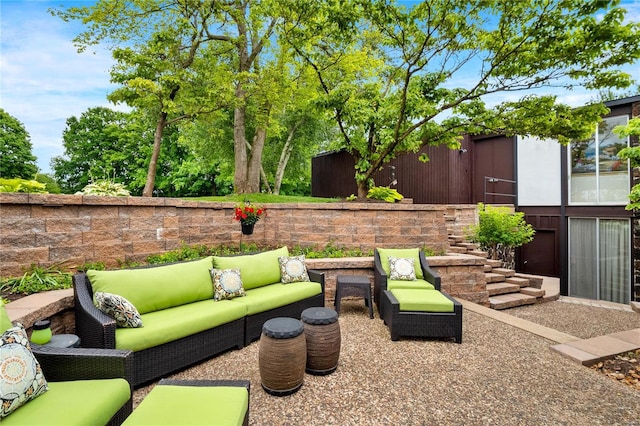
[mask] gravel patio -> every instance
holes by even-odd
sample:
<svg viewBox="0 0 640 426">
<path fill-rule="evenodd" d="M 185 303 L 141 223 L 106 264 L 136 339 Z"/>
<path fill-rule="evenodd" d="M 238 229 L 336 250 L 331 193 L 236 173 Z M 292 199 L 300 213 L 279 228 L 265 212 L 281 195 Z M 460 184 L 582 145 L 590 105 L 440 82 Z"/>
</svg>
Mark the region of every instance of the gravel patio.
<svg viewBox="0 0 640 426">
<path fill-rule="evenodd" d="M 172 376 L 183 379 L 212 378 L 246 379 L 251 380 L 250 425 L 489 425 L 640 425 L 640 393 L 586 367 L 576 364 L 549 349 L 554 342 L 465 309 L 463 325 L 463 343 L 459 345 L 450 341 L 412 340 L 391 341 L 387 329 L 379 318 L 369 319 L 368 312 L 360 302 L 344 300 L 340 317 L 342 344 L 338 369 L 329 376 L 305 375 L 304 385 L 297 393 L 284 397 L 273 397 L 262 390 L 258 365 L 259 341 L 239 350 L 231 351 Z M 586 338 L 640 327 L 640 314 L 555 301 L 542 304 L 508 310 L 509 314 L 582 338 Z M 135 391 L 134 404 L 138 404 L 154 384 Z"/>
</svg>

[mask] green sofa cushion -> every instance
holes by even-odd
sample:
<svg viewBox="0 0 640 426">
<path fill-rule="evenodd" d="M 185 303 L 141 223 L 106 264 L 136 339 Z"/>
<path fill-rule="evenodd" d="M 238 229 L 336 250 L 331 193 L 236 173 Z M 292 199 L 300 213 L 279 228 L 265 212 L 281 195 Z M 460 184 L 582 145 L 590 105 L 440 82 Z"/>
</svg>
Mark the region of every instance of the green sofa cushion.
<svg viewBox="0 0 640 426">
<path fill-rule="evenodd" d="M 208 257 L 198 260 L 148 268 L 102 271 L 88 270 L 86 274 L 89 278 L 94 292 L 104 292 L 120 295 L 134 305 L 140 314 L 152 312 L 201 300 L 212 299 L 213 295 L 213 287 L 209 270 L 212 265 L 212 258 Z"/>
<path fill-rule="evenodd" d="M 210 329 L 244 317 L 246 310 L 242 305 L 233 304 L 228 300 L 215 301 L 211 299 L 174 307 L 169 309 L 142 314 L 143 328 L 116 328 L 116 349 L 128 349 L 134 352 L 153 347 Z"/>
<path fill-rule="evenodd" d="M 230 300 L 231 303 L 242 305 L 246 310 L 246 315 L 251 315 L 263 312 L 305 299 L 322 293 L 322 288 L 320 283 L 314 282 L 297 282 L 288 284 L 278 283 L 245 291 L 247 296 Z"/>
<path fill-rule="evenodd" d="M 391 275 L 390 274 L 390 270 L 388 258 L 390 256 L 400 258 L 414 258 L 414 266 L 417 279 L 423 279 L 424 277 L 421 266 L 420 261 L 419 255 L 420 251 L 418 248 L 400 249 L 392 249 L 376 248 L 377 252 L 378 252 L 380 257 L 381 265 L 387 276 Z"/>
<path fill-rule="evenodd" d="M 246 413 L 248 409 L 249 397 L 247 389 L 243 387 L 225 386 L 190 386 L 161 385 L 154 387 L 122 425 L 217 425 L 221 426 L 232 425 L 242 425 Z"/>
<path fill-rule="evenodd" d="M 12 324 L 5 309 L 4 304 L 1 299 L 0 302 L 0 334 L 12 327 Z"/>
<path fill-rule="evenodd" d="M 400 305 L 400 311 L 435 312 L 454 312 L 454 303 L 446 297 L 439 291 L 433 290 L 401 289 L 394 289 L 390 292 L 396 297 Z"/>
<path fill-rule="evenodd" d="M 60 382 L 49 382 L 49 388 L 47 392 L 18 409 L 7 417 L 2 419 L 2 426 L 31 425 L 59 425 L 63 426 L 84 425 L 106 425 L 111 418 L 131 397 L 130 386 L 126 379 L 83 380 Z"/>
<path fill-rule="evenodd" d="M 432 284 L 427 281 L 423 279 L 416 279 L 415 281 L 397 280 L 387 280 L 387 290 L 398 289 L 420 289 L 435 290 L 435 288 Z"/>
<path fill-rule="evenodd" d="M 213 266 L 217 269 L 240 269 L 241 277 L 244 289 L 247 290 L 279 282 L 281 281 L 280 268 L 278 258 L 281 256 L 286 257 L 289 255 L 287 246 L 277 249 L 249 255 L 233 256 L 213 256 Z"/>
</svg>

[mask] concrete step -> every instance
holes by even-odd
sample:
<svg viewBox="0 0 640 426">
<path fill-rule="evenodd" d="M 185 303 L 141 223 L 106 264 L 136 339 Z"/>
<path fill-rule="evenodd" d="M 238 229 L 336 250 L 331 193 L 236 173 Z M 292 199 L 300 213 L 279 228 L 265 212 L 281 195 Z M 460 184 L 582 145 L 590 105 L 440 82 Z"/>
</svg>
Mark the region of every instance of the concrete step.
<svg viewBox="0 0 640 426">
<path fill-rule="evenodd" d="M 472 250 L 467 253 L 467 254 L 479 257 L 486 258 L 488 255 L 488 253 L 484 251 L 478 250 Z"/>
<path fill-rule="evenodd" d="M 532 287 L 523 287 L 519 289 L 520 293 L 536 297 L 537 298 L 541 298 L 545 296 L 545 290 L 539 289 Z"/>
<path fill-rule="evenodd" d="M 516 273 L 515 276 L 521 278 L 528 279 L 531 287 L 540 288 L 542 287 L 543 281 L 544 278 L 540 276 L 528 274 L 520 273 Z"/>
<path fill-rule="evenodd" d="M 457 246 L 466 248 L 469 251 L 473 251 L 478 249 L 478 245 L 474 243 L 462 242 L 460 242 L 456 244 Z"/>
<path fill-rule="evenodd" d="M 520 286 L 512 284 L 504 283 L 492 283 L 485 285 L 490 297 L 491 296 L 499 295 L 501 294 L 516 293 L 520 291 Z"/>
<path fill-rule="evenodd" d="M 509 277 L 504 280 L 508 283 L 518 285 L 521 287 L 530 287 L 530 283 L 528 279 L 521 278 L 517 277 Z"/>
<path fill-rule="evenodd" d="M 457 219 L 455 215 L 444 214 L 444 218 L 446 222 L 455 222 Z"/>
<path fill-rule="evenodd" d="M 491 265 L 489 265 L 485 264 L 484 267 L 484 272 L 492 272 L 493 269 Z"/>
<path fill-rule="evenodd" d="M 518 293 L 513 293 L 509 294 L 506 294 L 489 297 L 490 308 L 494 309 L 499 310 L 511 308 L 519 306 L 527 305 L 536 303 L 536 297 L 522 294 Z"/>
<path fill-rule="evenodd" d="M 505 279 L 504 275 L 491 272 L 487 273 L 485 273 L 485 279 L 487 284 L 492 283 L 504 282 L 506 280 Z"/>
<path fill-rule="evenodd" d="M 466 248 L 453 245 L 451 245 L 448 251 L 452 253 L 465 254 L 469 251 Z"/>
<path fill-rule="evenodd" d="M 511 269 L 501 268 L 496 268 L 494 267 L 492 272 L 501 274 L 505 276 L 506 277 L 512 277 L 515 275 L 515 271 Z"/>
<path fill-rule="evenodd" d="M 455 243 L 460 243 L 464 241 L 465 239 L 465 237 L 464 236 L 454 235 L 449 235 L 448 237 L 451 242 L 451 240 Z"/>
<path fill-rule="evenodd" d="M 490 265 L 493 267 L 497 268 L 501 268 L 502 266 L 502 261 L 500 260 L 487 259 L 486 264 Z"/>
</svg>

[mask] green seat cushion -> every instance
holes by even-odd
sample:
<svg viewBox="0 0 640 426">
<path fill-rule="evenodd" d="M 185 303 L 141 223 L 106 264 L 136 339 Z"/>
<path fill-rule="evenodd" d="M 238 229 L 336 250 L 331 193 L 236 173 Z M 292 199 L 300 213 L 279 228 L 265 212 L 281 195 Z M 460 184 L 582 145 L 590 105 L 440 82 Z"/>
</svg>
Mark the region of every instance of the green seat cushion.
<svg viewBox="0 0 640 426">
<path fill-rule="evenodd" d="M 454 312 L 454 303 L 445 296 L 440 291 L 432 290 L 406 289 L 394 289 L 390 292 L 396 297 L 400 305 L 400 311 L 435 312 Z"/>
<path fill-rule="evenodd" d="M 400 249 L 392 249 L 376 248 L 377 251 L 380 257 L 381 265 L 387 276 L 391 275 L 390 274 L 390 268 L 388 260 L 389 256 L 400 258 L 414 258 L 414 266 L 417 279 L 423 279 L 424 277 L 421 266 L 420 261 L 419 255 L 420 251 L 418 248 Z"/>
<path fill-rule="evenodd" d="M 413 281 L 401 280 L 387 280 L 387 290 L 398 289 L 398 288 L 403 289 L 420 289 L 435 290 L 435 288 L 432 284 L 427 281 L 423 279 L 417 279 Z"/>
<path fill-rule="evenodd" d="M 212 299 L 213 295 L 213 287 L 209 270 L 212 266 L 212 258 L 208 257 L 198 260 L 148 268 L 102 271 L 90 270 L 86 272 L 90 280 L 93 292 L 105 292 L 120 295 L 133 304 L 140 314 L 152 312 L 201 300 Z"/>
<path fill-rule="evenodd" d="M 117 378 L 118 379 L 83 380 L 60 382 L 48 382 L 49 390 L 35 399 L 22 406 L 1 421 L 2 426 L 31 425 L 59 425 L 63 426 L 82 425 L 106 425 L 110 420 L 131 397 L 130 386 L 126 379 Z"/>
<path fill-rule="evenodd" d="M 217 269 L 240 269 L 240 273 L 244 289 L 247 290 L 279 282 L 281 281 L 280 267 L 278 257 L 289 257 L 288 248 L 285 246 L 277 249 L 255 254 L 238 256 L 213 256 L 213 266 Z"/>
<path fill-rule="evenodd" d="M 276 308 L 308 298 L 322 293 L 322 288 L 320 283 L 312 282 L 297 282 L 288 284 L 278 283 L 245 291 L 247 296 L 230 300 L 229 302 L 244 306 L 246 310 L 246 315 L 252 315 Z"/>
<path fill-rule="evenodd" d="M 122 425 L 217 425 L 221 426 L 232 425 L 242 425 L 248 409 L 249 397 L 247 389 L 243 387 L 227 386 L 193 386 L 159 385 L 154 387 L 134 411 L 125 421 Z"/>
<path fill-rule="evenodd" d="M 229 300 L 216 301 L 211 299 L 197 302 L 149 313 L 141 315 L 144 326 L 140 328 L 116 328 L 116 348 L 137 351 L 153 347 L 210 329 L 244 317 L 246 308 L 236 304 L 231 304 Z"/>
<path fill-rule="evenodd" d="M 0 302 L 0 334 L 12 327 L 12 324 L 5 309 L 4 304 L 1 299 Z"/>
</svg>

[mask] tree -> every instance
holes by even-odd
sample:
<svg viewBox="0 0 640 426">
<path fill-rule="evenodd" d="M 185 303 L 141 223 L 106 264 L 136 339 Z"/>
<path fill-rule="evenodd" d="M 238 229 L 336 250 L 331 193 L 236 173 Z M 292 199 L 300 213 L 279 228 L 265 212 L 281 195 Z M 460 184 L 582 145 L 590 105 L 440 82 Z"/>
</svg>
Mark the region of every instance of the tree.
<svg viewBox="0 0 640 426">
<path fill-rule="evenodd" d="M 617 6 L 618 1 L 549 0 L 472 0 L 465 2 L 430 0 L 408 7 L 384 0 L 362 1 L 353 0 L 332 7 L 312 1 L 296 2 L 295 12 L 307 22 L 305 27 L 290 26 L 286 38 L 300 57 L 315 69 L 326 107 L 332 109 L 342 137 L 339 146 L 355 156 L 358 197 L 364 197 L 375 171 L 399 154 L 418 151 L 424 145 L 444 145 L 457 149 L 462 134 L 496 133 L 528 135 L 556 139 L 563 143 L 587 137 L 606 108 L 600 103 L 574 109 L 559 103 L 555 96 L 526 95 L 515 101 L 504 95 L 514 92 L 559 87 L 570 89 L 580 86 L 592 89 L 628 87 L 632 82 L 630 75 L 619 70 L 620 65 L 632 63 L 640 57 L 640 23 L 624 23 L 625 11 Z"/>
<path fill-rule="evenodd" d="M 32 153 L 32 146 L 29 135 L 21 122 L 0 108 L 0 177 L 5 178 L 20 178 L 29 180 L 34 178 L 38 170 L 36 163 L 36 158 Z"/>
<path fill-rule="evenodd" d="M 636 139 L 640 138 L 640 118 L 634 118 L 628 121 L 627 126 L 618 126 L 613 129 L 614 133 L 621 137 L 635 137 Z M 640 146 L 633 146 L 624 148 L 618 152 L 618 156 L 622 159 L 626 159 L 630 160 L 631 166 L 635 168 L 640 166 Z M 628 210 L 632 210 L 636 211 L 640 210 L 640 183 L 636 183 L 631 189 L 629 196 L 630 201 L 626 208 Z"/>
</svg>

